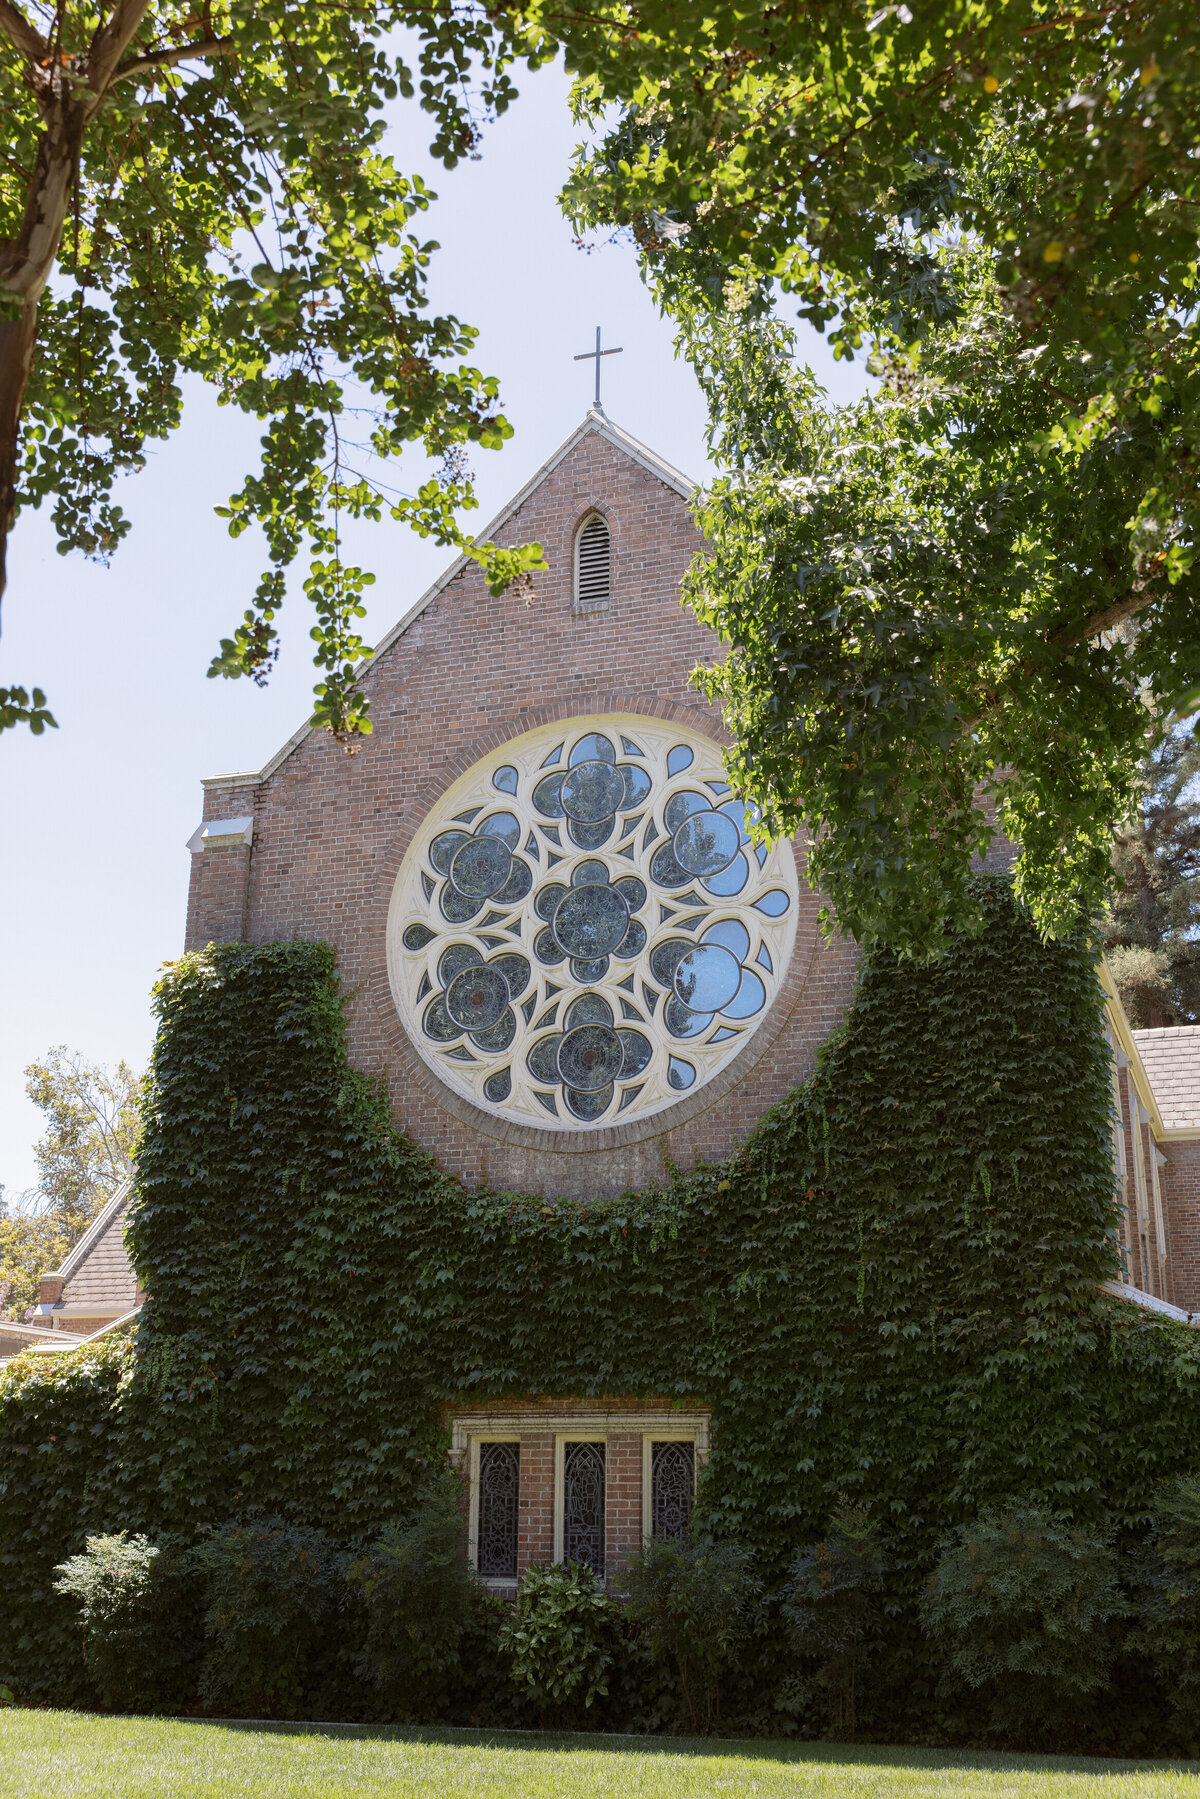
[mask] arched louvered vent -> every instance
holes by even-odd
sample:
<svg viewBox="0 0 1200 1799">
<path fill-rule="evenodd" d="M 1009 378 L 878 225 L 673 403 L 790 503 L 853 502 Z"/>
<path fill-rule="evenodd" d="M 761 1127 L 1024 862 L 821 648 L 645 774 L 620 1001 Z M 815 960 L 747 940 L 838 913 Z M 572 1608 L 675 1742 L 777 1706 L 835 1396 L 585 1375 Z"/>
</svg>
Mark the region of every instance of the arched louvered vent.
<svg viewBox="0 0 1200 1799">
<path fill-rule="evenodd" d="M 608 605 L 610 598 L 611 543 L 608 525 L 602 517 L 594 514 L 583 524 L 576 541 L 576 605 L 580 610 Z"/>
</svg>

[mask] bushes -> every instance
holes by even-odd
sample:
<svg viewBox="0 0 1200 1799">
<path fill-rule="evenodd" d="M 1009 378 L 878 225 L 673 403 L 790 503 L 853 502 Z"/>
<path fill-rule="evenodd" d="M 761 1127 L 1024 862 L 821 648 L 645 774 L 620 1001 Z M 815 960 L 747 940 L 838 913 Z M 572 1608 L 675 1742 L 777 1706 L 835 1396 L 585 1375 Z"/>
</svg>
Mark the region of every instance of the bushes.
<svg viewBox="0 0 1200 1799">
<path fill-rule="evenodd" d="M 623 1576 L 626 1616 L 643 1637 L 653 1661 L 670 1666 L 677 1675 L 686 1722 L 693 1731 L 712 1731 L 719 1721 L 721 1679 L 757 1623 L 762 1584 L 753 1572 L 752 1559 L 745 1547 L 730 1543 L 651 1540 L 630 1562 Z"/>
<path fill-rule="evenodd" d="M 1081 1698 L 1095 1694 L 1104 1685 L 1116 1646 L 1111 1624 L 1124 1608 L 1118 1591 L 1116 1559 L 1108 1530 L 1068 1525 L 1043 1510 L 1014 1501 L 985 1511 L 974 1523 L 961 1527 L 943 1554 L 925 1590 L 921 1617 L 952 1678 L 991 1695 L 993 1728 L 1019 1731 L 1060 1721 Z"/>
<path fill-rule="evenodd" d="M 615 1603 L 590 1568 L 574 1563 L 529 1568 L 524 1578 L 513 1613 L 501 1629 L 499 1646 L 517 1688 L 527 1696 L 545 1721 L 561 1724 L 583 1717 L 609 1690 L 609 1679 L 620 1645 L 620 1615 Z"/>
<path fill-rule="evenodd" d="M 860 1673 L 878 1652 L 885 1607 L 882 1595 L 890 1561 L 877 1521 L 868 1508 L 852 1505 L 842 1497 L 835 1508 L 828 1537 L 797 1555 L 782 1605 L 793 1648 L 802 1661 L 817 1663 L 811 1681 L 802 1677 L 792 1685 L 792 1700 L 800 1708 L 819 1696 L 824 1717 L 836 1737 L 853 1740 L 857 1732 Z"/>
<path fill-rule="evenodd" d="M 181 1558 L 152 1544 L 145 1536 L 121 1534 L 88 1538 L 85 1551 L 56 1569 L 55 1591 L 76 1601 L 84 1642 L 84 1656 L 90 1680 L 101 1703 L 111 1708 L 153 1709 L 178 1705 L 188 1692 L 196 1648 L 196 1632 L 186 1599 L 187 1575 Z"/>
<path fill-rule="evenodd" d="M 1137 1621 L 1126 1643 L 1126 1652 L 1147 1659 L 1167 1695 L 1177 1720 L 1193 1739 L 1200 1733 L 1200 1481 L 1189 1477 L 1167 1484 L 1159 1493 L 1151 1529 L 1132 1561 L 1132 1582 Z"/>
<path fill-rule="evenodd" d="M 319 1655 L 337 1651 L 331 1635 L 343 1596 L 341 1552 L 324 1533 L 274 1518 L 226 1526 L 196 1546 L 188 1559 L 203 1583 L 205 1650 L 199 1673 L 198 1694 L 208 1704 L 220 1703 L 261 1715 L 297 1716 L 303 1711 L 306 1688 Z"/>
<path fill-rule="evenodd" d="M 843 1501 L 825 1538 L 797 1556 L 790 1579 L 772 1595 L 765 1592 L 743 1545 L 650 1541 L 623 1572 L 623 1603 L 580 1565 L 530 1568 L 514 1608 L 486 1593 L 465 1561 L 457 1475 L 431 1482 L 413 1518 L 353 1554 L 324 1535 L 273 1519 L 228 1526 L 186 1552 L 126 1534 L 95 1539 L 57 1571 L 56 1592 L 73 1603 L 94 1696 L 111 1709 L 204 1708 L 250 1714 L 504 1723 L 531 1717 L 544 1725 L 711 1731 L 721 1722 L 721 1693 L 727 1682 L 741 1706 L 723 1721 L 741 1731 L 855 1734 L 864 1668 L 873 1672 L 877 1728 L 903 1739 L 915 1725 L 905 1667 L 939 1675 L 944 1691 L 980 1695 L 993 1731 L 1044 1747 L 1113 1746 L 1156 1720 L 1142 1750 L 1195 1752 L 1200 1671 L 1200 1484 L 1180 1481 L 1163 1490 L 1147 1544 L 1125 1564 L 1129 1585 L 1123 1592 L 1108 1530 L 1077 1528 L 1014 1500 L 955 1532 L 929 1579 L 921 1611 L 925 1640 L 889 1630 L 889 1554 L 875 1518 Z M 1108 1682 L 1124 1614 L 1137 1614 L 1112 1685 Z M 970 1716 L 942 1711 L 942 1731 L 978 1734 Z M 896 1709 L 877 1709 L 887 1681 L 904 1689 Z M 1173 1701 L 1175 1735 L 1163 1734 L 1161 1693 Z M 1110 1716 L 1132 1697 L 1136 1711 Z"/>
<path fill-rule="evenodd" d="M 377 1687 L 392 1717 L 420 1721 L 446 1715 L 468 1681 L 463 1652 L 465 1643 L 487 1635 L 487 1594 L 466 1561 L 461 1481 L 447 1470 L 427 1490 L 411 1525 L 389 1527 L 362 1556 L 349 1561 L 347 1581 L 363 1602 L 365 1627 L 363 1647 L 356 1663 L 360 1675 Z"/>
</svg>

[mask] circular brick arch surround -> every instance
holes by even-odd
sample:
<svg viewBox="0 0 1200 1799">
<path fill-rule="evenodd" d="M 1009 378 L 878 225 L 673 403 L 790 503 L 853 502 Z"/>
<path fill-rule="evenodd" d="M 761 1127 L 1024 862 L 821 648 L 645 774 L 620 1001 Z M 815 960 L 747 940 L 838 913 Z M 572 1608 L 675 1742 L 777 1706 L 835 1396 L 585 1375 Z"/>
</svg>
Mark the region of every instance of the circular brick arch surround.
<svg viewBox="0 0 1200 1799">
<path fill-rule="evenodd" d="M 804 883 L 802 852 L 796 852 L 801 897 L 794 948 L 785 977 L 768 1012 L 741 1052 L 697 1092 L 653 1116 L 572 1133 L 530 1127 L 489 1113 L 447 1087 L 415 1050 L 396 1012 L 386 965 L 386 920 L 396 879 L 413 837 L 447 789 L 488 754 L 538 728 L 578 717 L 577 704 L 567 701 L 535 709 L 527 708 L 464 746 L 416 787 L 397 819 L 397 827 L 378 863 L 371 904 L 371 934 L 377 946 L 370 977 L 359 995 L 388 1047 L 388 1085 L 400 1112 L 409 1112 L 401 1093 L 415 1086 L 445 1118 L 448 1139 L 467 1133 L 478 1141 L 477 1177 L 491 1185 L 582 1198 L 611 1194 L 665 1175 L 671 1164 L 686 1165 L 726 1153 L 751 1131 L 765 1110 L 809 1069 L 814 1042 L 791 1044 L 788 1026 L 800 1024 L 802 1038 L 811 1039 L 814 1023 L 821 1038 L 835 1019 L 820 1027 L 819 1013 L 802 1005 L 817 965 L 830 959 L 818 923 L 819 900 Z M 719 744 L 726 740 L 720 722 L 707 707 L 665 702 L 658 695 L 621 692 L 588 712 L 639 715 L 677 723 Z M 439 1153 L 425 1130 L 416 1127 L 414 1136 Z M 839 966 L 838 988 L 845 989 L 847 971 Z"/>
</svg>

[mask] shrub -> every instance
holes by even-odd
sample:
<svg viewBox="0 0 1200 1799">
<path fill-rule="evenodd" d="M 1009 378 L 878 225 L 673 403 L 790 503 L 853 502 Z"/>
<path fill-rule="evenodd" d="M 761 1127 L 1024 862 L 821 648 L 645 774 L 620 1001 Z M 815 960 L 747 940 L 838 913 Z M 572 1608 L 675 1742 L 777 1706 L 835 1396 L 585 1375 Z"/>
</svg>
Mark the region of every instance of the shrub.
<svg viewBox="0 0 1200 1799">
<path fill-rule="evenodd" d="M 610 1675 L 620 1642 L 620 1612 L 590 1567 L 572 1563 L 529 1568 L 524 1575 L 515 1610 L 500 1632 L 500 1648 L 516 1687 L 546 1718 L 561 1723 L 591 1708 L 598 1698 L 608 1696 Z"/>
<path fill-rule="evenodd" d="M 454 1472 L 445 1472 L 425 1491 L 412 1524 L 389 1527 L 347 1570 L 347 1580 L 365 1601 L 365 1639 L 357 1670 L 385 1696 L 392 1714 L 419 1721 L 445 1711 L 463 1678 L 463 1644 L 482 1617 L 484 1589 L 467 1561 L 461 1483 Z"/>
<path fill-rule="evenodd" d="M 55 1590 L 77 1601 L 88 1676 L 102 1704 L 118 1709 L 178 1702 L 186 1688 L 188 1666 L 195 1654 L 194 1636 L 182 1594 L 180 1558 L 153 1544 L 146 1536 L 122 1533 L 87 1538 L 86 1550 L 56 1567 Z"/>
<path fill-rule="evenodd" d="M 1166 1692 L 1179 1721 L 1196 1730 L 1200 1725 L 1200 1480 L 1186 1476 L 1163 1487 L 1157 1497 L 1154 1519 L 1146 1544 L 1133 1558 L 1130 1571 L 1136 1622 L 1126 1644 L 1127 1653 L 1147 1659 Z"/>
<path fill-rule="evenodd" d="M 757 1616 L 761 1587 L 752 1570 L 750 1552 L 737 1544 L 652 1540 L 631 1560 L 622 1579 L 627 1619 L 643 1637 L 654 1661 L 671 1665 L 678 1676 L 680 1692 L 688 1724 L 694 1731 L 712 1731 L 719 1720 L 720 1679 L 750 1634 Z"/>
<path fill-rule="evenodd" d="M 1103 1686 L 1114 1653 L 1110 1623 L 1122 1609 L 1110 1532 L 1067 1525 L 1043 1510 L 1014 1502 L 982 1512 L 975 1522 L 960 1529 L 947 1545 L 922 1597 L 922 1619 L 929 1635 L 945 1656 L 948 1675 L 971 1688 L 991 1688 L 993 1729 L 1019 1729 L 1055 1722 L 1070 1706 Z"/>
<path fill-rule="evenodd" d="M 877 1523 L 868 1507 L 853 1505 L 842 1499 L 833 1512 L 830 1532 L 823 1540 L 801 1551 L 794 1560 L 782 1610 L 793 1646 L 799 1655 L 817 1663 L 812 1681 L 797 1681 L 795 1690 L 802 1703 L 815 1693 L 820 1694 L 828 1726 L 835 1735 L 853 1739 L 857 1731 L 860 1674 L 879 1648 L 884 1612 L 882 1589 L 890 1560 Z"/>
<path fill-rule="evenodd" d="M 329 1650 L 331 1630 L 344 1590 L 342 1553 L 324 1533 L 279 1520 L 229 1524 L 199 1544 L 191 1553 L 191 1563 L 203 1579 L 205 1651 L 197 1684 L 202 1701 L 219 1701 L 257 1714 L 297 1715 L 303 1708 L 305 1685 L 321 1652 Z"/>
</svg>

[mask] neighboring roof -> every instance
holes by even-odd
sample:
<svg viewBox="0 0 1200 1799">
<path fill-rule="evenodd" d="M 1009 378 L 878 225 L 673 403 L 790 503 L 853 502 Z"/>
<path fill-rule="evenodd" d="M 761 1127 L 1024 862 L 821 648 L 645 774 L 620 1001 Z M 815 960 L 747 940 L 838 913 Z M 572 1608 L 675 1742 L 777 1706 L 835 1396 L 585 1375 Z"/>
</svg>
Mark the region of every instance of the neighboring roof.
<svg viewBox="0 0 1200 1799">
<path fill-rule="evenodd" d="M 476 538 L 484 540 L 494 538 L 549 475 L 589 434 L 597 434 L 644 468 L 687 501 L 695 491 L 695 483 L 651 449 L 613 423 L 601 409 L 593 406 L 576 429 L 552 454 Z M 382 637 L 371 657 L 360 666 L 360 678 L 368 672 L 374 662 L 380 658 L 468 564 L 469 558 L 461 554 Z M 260 770 L 235 772 L 204 778 L 202 786 L 224 789 L 255 786 L 269 778 L 308 737 L 315 728 L 307 721 Z"/>
<path fill-rule="evenodd" d="M 125 1312 L 136 1303 L 137 1282 L 124 1241 L 124 1225 L 134 1182 L 131 1176 L 106 1204 L 57 1270 L 45 1271 L 63 1280 L 62 1299 L 48 1310 L 61 1311 L 65 1305 L 74 1308 L 83 1306 L 100 1313 L 114 1308 Z"/>
<path fill-rule="evenodd" d="M 1098 975 L 1105 997 L 1108 1030 L 1118 1067 L 1126 1067 L 1139 1101 L 1148 1114 L 1154 1135 L 1161 1139 L 1166 1129 L 1156 1098 L 1110 968 L 1102 954 L 1098 964 Z"/>
<path fill-rule="evenodd" d="M 105 1337 L 128 1334 L 134 1328 L 142 1310 L 142 1306 L 138 1305 L 121 1316 L 110 1321 L 94 1331 L 86 1334 L 70 1333 L 58 1330 L 40 1330 L 34 1338 L 25 1340 L 24 1349 L 26 1353 L 54 1353 L 62 1350 L 90 1345 Z"/>
<path fill-rule="evenodd" d="M 78 1346 L 86 1340 L 85 1334 L 49 1329 L 46 1324 L 38 1326 L 12 1320 L 0 1320 L 0 1363 L 30 1347 L 40 1350 L 65 1351 Z"/>
<path fill-rule="evenodd" d="M 1200 1130 L 1200 1026 L 1181 1026 L 1156 1029 L 1136 1030 L 1131 1033 L 1152 1088 L 1167 1131 Z"/>
</svg>

